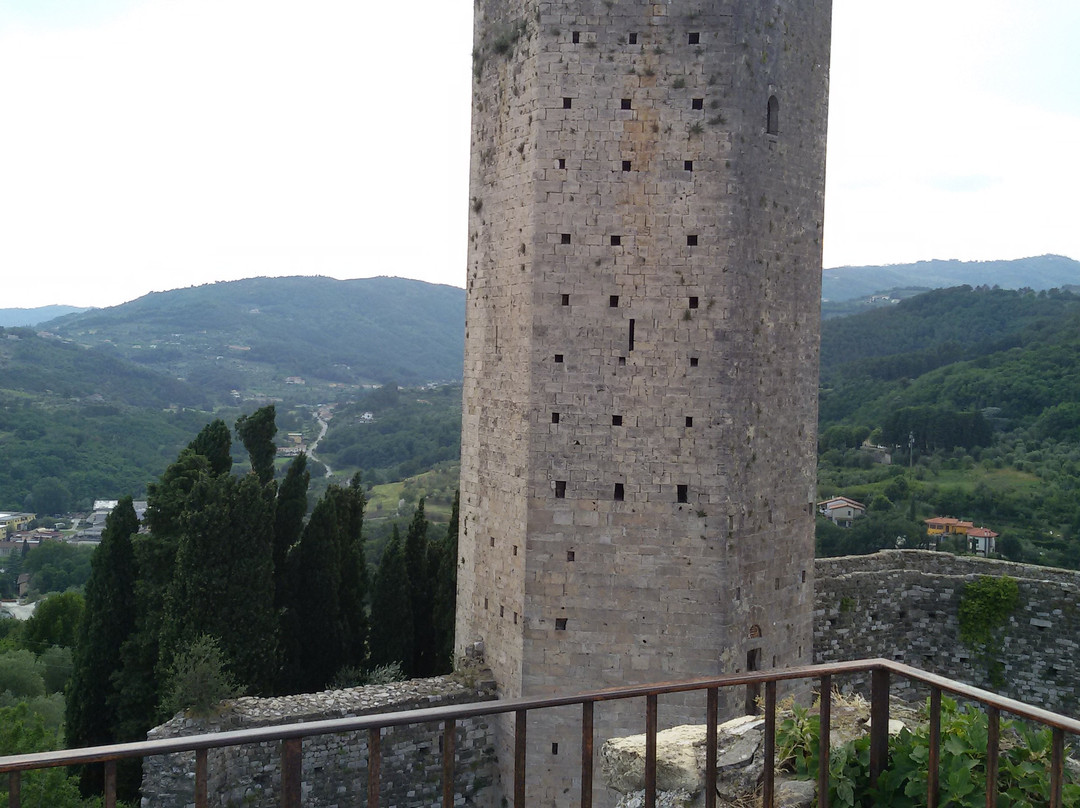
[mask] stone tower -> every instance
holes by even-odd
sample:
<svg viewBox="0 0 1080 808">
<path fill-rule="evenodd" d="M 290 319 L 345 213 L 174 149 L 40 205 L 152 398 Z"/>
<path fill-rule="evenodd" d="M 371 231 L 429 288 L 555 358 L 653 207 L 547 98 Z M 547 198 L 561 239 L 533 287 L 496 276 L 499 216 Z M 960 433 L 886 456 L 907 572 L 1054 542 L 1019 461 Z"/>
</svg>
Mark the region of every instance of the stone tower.
<svg viewBox="0 0 1080 808">
<path fill-rule="evenodd" d="M 831 4 L 822 0 L 476 0 L 457 650 L 481 640 L 504 697 L 558 693 L 810 662 L 822 218 Z M 566 771 L 577 771 L 578 713 L 529 718 L 530 804 L 563 805 L 578 788 Z M 612 731 L 643 731 L 642 709 L 598 714 L 598 742 Z M 702 721 L 702 706 L 661 701 L 660 722 Z M 728 713 L 743 710 L 742 696 L 722 706 Z"/>
</svg>

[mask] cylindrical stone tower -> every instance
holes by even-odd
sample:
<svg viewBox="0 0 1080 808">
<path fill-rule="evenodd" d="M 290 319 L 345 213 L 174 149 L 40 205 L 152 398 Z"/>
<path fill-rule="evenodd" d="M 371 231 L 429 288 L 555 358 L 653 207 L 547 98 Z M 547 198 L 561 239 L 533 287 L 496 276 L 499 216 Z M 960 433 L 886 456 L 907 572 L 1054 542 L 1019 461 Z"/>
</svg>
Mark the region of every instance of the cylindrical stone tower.
<svg viewBox="0 0 1080 808">
<path fill-rule="evenodd" d="M 504 697 L 557 693 L 808 663 L 812 652 L 813 550 L 821 244 L 831 5 L 829 0 L 476 0 L 457 650 L 481 640 Z M 529 717 L 530 805 L 566 805 L 577 792 L 577 715 L 573 711 L 549 719 Z M 644 710 L 609 710 L 599 718 L 598 735 L 643 731 Z M 661 722 L 704 721 L 700 705 L 661 704 Z M 722 703 L 727 714 L 745 709 L 741 694 Z"/>
</svg>

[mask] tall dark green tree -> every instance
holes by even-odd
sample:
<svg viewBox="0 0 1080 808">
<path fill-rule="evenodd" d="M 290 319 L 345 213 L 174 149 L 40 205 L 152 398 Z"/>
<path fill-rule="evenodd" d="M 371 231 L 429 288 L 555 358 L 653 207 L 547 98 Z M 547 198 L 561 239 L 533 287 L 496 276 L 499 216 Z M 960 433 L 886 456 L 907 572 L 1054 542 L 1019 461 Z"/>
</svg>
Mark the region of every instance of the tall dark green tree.
<svg viewBox="0 0 1080 808">
<path fill-rule="evenodd" d="M 274 460 L 276 453 L 274 441 L 277 430 L 275 420 L 275 407 L 271 404 L 257 410 L 249 415 L 241 415 L 235 426 L 237 434 L 248 452 L 252 469 L 264 485 L 274 479 Z"/>
<path fill-rule="evenodd" d="M 301 539 L 307 507 L 307 495 L 310 478 L 310 474 L 307 468 L 307 455 L 301 452 L 290 464 L 285 477 L 278 489 L 276 502 L 273 558 L 275 582 L 275 604 L 277 608 L 284 608 L 287 590 L 286 561 L 289 550 Z"/>
<path fill-rule="evenodd" d="M 231 454 L 231 435 L 228 427 L 222 419 L 216 419 L 201 430 L 195 439 L 189 444 L 189 448 L 196 454 L 203 456 L 209 461 L 211 474 L 220 475 L 231 471 L 233 461 Z"/>
<path fill-rule="evenodd" d="M 357 475 L 346 489 L 332 484 L 315 507 L 299 541 L 289 553 L 289 598 L 283 618 L 287 644 L 284 687 L 294 692 L 324 689 L 343 667 L 362 667 L 365 660 L 367 625 L 365 612 L 366 574 L 362 543 L 364 496 Z"/>
<path fill-rule="evenodd" d="M 338 511 L 339 523 L 339 541 L 342 573 L 340 595 L 341 618 L 343 623 L 343 665 L 355 668 L 363 668 L 367 660 L 367 644 L 369 633 L 367 614 L 368 578 L 363 539 L 363 524 L 366 501 L 361 484 L 361 478 L 358 472 L 353 476 L 347 489 L 341 489 Z"/>
<path fill-rule="evenodd" d="M 80 639 L 74 650 L 72 677 L 66 705 L 66 736 L 70 746 L 90 746 L 134 739 L 117 736 L 117 714 L 118 696 L 112 676 L 116 668 L 116 653 L 135 628 L 135 584 L 136 570 L 131 538 L 139 530 L 131 496 L 121 499 L 107 518 L 101 541 L 93 556 L 91 576 L 86 585 L 84 619 Z M 86 767 L 83 776 L 83 786 L 88 792 L 100 790 L 100 767 Z"/>
<path fill-rule="evenodd" d="M 434 597 L 432 620 L 434 635 L 434 673 L 445 673 L 453 670 L 454 654 L 456 600 L 456 586 L 460 492 L 455 492 L 452 510 L 445 536 L 441 540 L 432 543 L 429 558 L 429 567 L 435 569 Z"/>
<path fill-rule="evenodd" d="M 266 495 L 266 488 L 253 473 L 240 479 L 227 475 L 201 477 L 192 490 L 177 551 L 174 574 L 167 595 L 159 658 L 159 678 L 169 674 L 176 649 L 191 645 L 201 633 L 217 638 L 234 677 L 252 694 L 266 695 L 272 692 L 277 666 L 277 621 L 274 606 L 272 551 L 274 528 L 273 500 Z"/>
<path fill-rule="evenodd" d="M 423 677 L 431 675 L 434 669 L 434 642 L 435 636 L 432 618 L 434 602 L 434 577 L 428 563 L 429 546 L 428 539 L 428 524 L 424 510 L 425 500 L 421 497 L 408 527 L 404 545 L 405 560 L 413 624 L 412 660 L 406 660 L 404 666 L 406 674 L 411 677 Z"/>
<path fill-rule="evenodd" d="M 370 654 L 369 663 L 373 668 L 398 662 L 404 668 L 413 657 L 413 619 L 405 557 L 398 529 L 395 525 L 389 542 L 383 553 L 374 582 L 371 604 Z"/>
</svg>

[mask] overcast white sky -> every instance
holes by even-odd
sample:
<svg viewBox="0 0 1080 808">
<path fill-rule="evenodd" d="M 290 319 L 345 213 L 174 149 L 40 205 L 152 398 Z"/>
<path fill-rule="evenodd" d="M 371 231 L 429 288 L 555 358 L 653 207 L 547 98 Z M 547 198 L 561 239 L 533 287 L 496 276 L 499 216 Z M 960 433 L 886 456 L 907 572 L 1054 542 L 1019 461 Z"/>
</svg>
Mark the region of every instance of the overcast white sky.
<svg viewBox="0 0 1080 808">
<path fill-rule="evenodd" d="M 51 304 L 110 306 L 152 291 L 261 275 L 320 274 L 341 278 L 394 275 L 464 286 L 465 270 L 472 4 L 466 0 L 427 0 L 405 15 L 400 4 L 324 0 L 0 0 L 0 309 Z M 1076 200 L 1080 181 L 1080 3 L 1075 0 L 835 0 L 824 266 L 905 262 L 933 258 L 990 259 L 1056 253 L 1080 259 Z"/>
</svg>

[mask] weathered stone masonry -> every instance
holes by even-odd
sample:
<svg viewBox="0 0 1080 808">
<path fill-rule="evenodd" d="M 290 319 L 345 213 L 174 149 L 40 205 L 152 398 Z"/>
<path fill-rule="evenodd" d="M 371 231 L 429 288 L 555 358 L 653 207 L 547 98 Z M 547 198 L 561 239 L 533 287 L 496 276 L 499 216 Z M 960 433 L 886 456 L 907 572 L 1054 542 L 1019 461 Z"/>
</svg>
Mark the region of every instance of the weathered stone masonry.
<svg viewBox="0 0 1080 808">
<path fill-rule="evenodd" d="M 457 643 L 483 642 L 501 695 L 536 695 L 808 662 L 811 657 L 812 560 L 822 205 L 831 8 L 828 0 L 476 0 L 474 74 Z M 530 773 L 537 773 L 536 805 L 563 804 L 576 787 L 577 736 L 569 720 L 530 720 Z M 598 733 L 638 731 L 640 717 L 613 706 L 599 717 Z M 695 707 L 666 703 L 660 721 L 679 724 Z M 723 706 L 727 714 L 743 709 L 738 697 Z"/>
<path fill-rule="evenodd" d="M 153 739 L 406 710 L 494 699 L 494 683 L 487 677 L 472 685 L 449 676 L 376 686 L 265 699 L 243 698 L 231 702 L 224 713 L 207 719 L 176 718 L 152 730 L 147 737 Z M 441 797 L 441 725 L 427 724 L 386 729 L 383 733 L 380 804 L 403 808 L 438 804 Z M 311 808 L 333 808 L 365 804 L 367 789 L 367 732 L 356 734 L 313 736 L 303 741 L 302 803 Z M 210 751 L 208 793 L 214 807 L 275 808 L 280 804 L 280 744 L 273 743 Z M 456 805 L 494 805 L 493 791 L 497 773 L 492 726 L 484 718 L 458 722 L 455 742 L 456 764 Z M 145 759 L 142 804 L 145 808 L 183 808 L 194 804 L 194 754 L 153 757 Z"/>
<path fill-rule="evenodd" d="M 885 551 L 871 555 L 816 560 L 816 576 L 814 662 L 825 662 L 868 657 L 884 657 L 996 691 L 1025 702 L 1074 716 L 1080 713 L 1080 572 L 924 551 Z M 986 661 L 960 643 L 958 613 L 963 586 L 981 575 L 1009 575 L 1018 581 L 1021 602 L 1005 626 L 1000 660 L 1004 667 L 1001 683 L 990 683 Z"/>
</svg>

